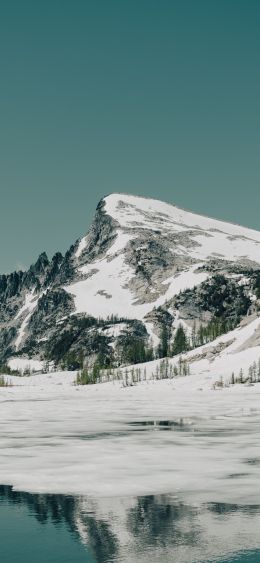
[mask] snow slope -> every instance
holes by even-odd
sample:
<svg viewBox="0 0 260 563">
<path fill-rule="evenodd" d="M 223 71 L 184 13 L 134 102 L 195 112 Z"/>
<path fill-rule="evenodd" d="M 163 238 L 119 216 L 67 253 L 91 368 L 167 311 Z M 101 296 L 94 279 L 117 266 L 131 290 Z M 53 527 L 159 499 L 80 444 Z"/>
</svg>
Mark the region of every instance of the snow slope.
<svg viewBox="0 0 260 563">
<path fill-rule="evenodd" d="M 74 295 L 76 311 L 78 313 L 86 313 L 98 317 L 104 318 L 113 314 L 122 317 L 138 319 L 143 319 L 145 315 L 155 307 L 162 305 L 170 298 L 176 295 L 181 291 L 198 285 L 209 276 L 205 273 L 196 273 L 197 266 L 191 268 L 172 279 L 168 279 L 163 282 L 165 286 L 165 293 L 153 301 L 149 303 L 140 304 L 136 303 L 137 299 L 128 288 L 127 284 L 135 274 L 127 267 L 122 254 L 111 261 L 106 258 L 97 261 L 88 266 L 83 267 L 81 271 L 86 274 L 90 273 L 93 267 L 98 270 L 96 274 L 87 279 L 64 288 Z"/>
<path fill-rule="evenodd" d="M 260 243 L 260 234 L 258 231 L 204 216 L 188 211 L 179 208 L 173 205 L 154 199 L 115 193 L 104 198 L 106 212 L 118 222 L 121 227 L 135 227 L 139 221 L 141 228 L 150 228 L 157 229 L 161 227 L 171 230 L 180 230 L 195 229 L 207 231 L 212 231 L 214 229 L 225 234 L 241 238 L 244 237 Z"/>
<path fill-rule="evenodd" d="M 25 300 L 24 304 L 19 311 L 15 318 L 16 321 L 18 319 L 26 313 L 19 330 L 18 335 L 16 339 L 15 344 L 16 349 L 19 349 L 19 347 L 23 339 L 26 327 L 32 314 L 36 307 L 39 299 L 39 296 L 35 295 L 34 289 L 32 292 L 25 295 Z"/>
</svg>

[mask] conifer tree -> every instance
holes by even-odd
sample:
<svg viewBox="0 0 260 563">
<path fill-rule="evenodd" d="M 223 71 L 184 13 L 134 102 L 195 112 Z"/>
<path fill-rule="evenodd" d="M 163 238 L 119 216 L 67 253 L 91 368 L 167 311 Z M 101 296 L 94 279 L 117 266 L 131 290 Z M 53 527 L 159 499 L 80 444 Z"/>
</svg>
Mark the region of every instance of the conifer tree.
<svg viewBox="0 0 260 563">
<path fill-rule="evenodd" d="M 169 352 L 169 331 L 166 325 L 163 325 L 163 327 L 161 333 L 160 343 L 158 347 L 158 354 L 159 358 L 163 358 L 168 356 Z"/>
<path fill-rule="evenodd" d="M 189 347 L 188 342 L 188 340 L 186 334 L 182 325 L 179 325 L 179 326 L 176 331 L 172 348 L 172 354 L 173 356 L 181 353 L 187 351 Z"/>
</svg>

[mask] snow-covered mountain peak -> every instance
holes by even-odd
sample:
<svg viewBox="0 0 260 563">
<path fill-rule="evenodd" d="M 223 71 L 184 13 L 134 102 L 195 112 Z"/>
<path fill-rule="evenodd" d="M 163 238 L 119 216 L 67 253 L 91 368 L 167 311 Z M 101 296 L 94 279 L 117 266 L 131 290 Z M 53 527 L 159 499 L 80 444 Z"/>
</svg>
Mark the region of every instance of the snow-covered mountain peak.
<svg viewBox="0 0 260 563">
<path fill-rule="evenodd" d="M 12 353 L 27 352 L 38 357 L 44 347 L 52 354 L 51 336 L 58 337 L 59 322 L 63 328 L 68 347 L 73 334 L 79 330 L 82 317 L 104 319 L 103 335 L 115 334 L 125 330 L 126 322 L 135 320 L 142 327 L 144 337 L 148 334 L 156 344 L 165 321 L 173 332 L 181 321 L 189 331 L 195 319 L 206 323 L 214 314 L 208 300 L 211 288 L 203 286 L 216 276 L 224 276 L 225 280 L 234 280 L 238 287 L 248 286 L 242 314 L 250 308 L 250 299 L 257 299 L 253 292 L 259 271 L 260 280 L 260 232 L 187 211 L 170 204 L 150 198 L 114 193 L 103 198 L 98 205 L 92 224 L 87 235 L 72 245 L 65 257 L 57 253 L 50 262 L 44 252 L 35 265 L 25 272 L 0 277 L 1 314 L 0 319 L 0 336 L 4 358 Z M 116 330 L 108 325 L 110 317 L 118 317 L 121 324 Z M 76 336 L 77 350 L 83 342 L 83 336 Z M 235 291 L 233 286 L 227 289 L 228 295 Z M 217 282 L 215 292 L 223 291 Z M 91 345 L 84 340 L 84 346 L 91 349 Z"/>
<path fill-rule="evenodd" d="M 96 317 L 112 315 L 134 319 L 142 319 L 186 289 L 190 289 L 202 283 L 214 272 L 227 272 L 240 267 L 257 269 L 260 262 L 260 233 L 251 229 L 196 214 L 158 200 L 125 194 L 113 193 L 102 199 L 98 205 L 96 215 L 88 235 L 79 242 L 75 255 L 80 279 L 64 288 L 73 296 L 77 313 L 88 313 Z"/>
<path fill-rule="evenodd" d="M 248 260 L 255 264 L 260 263 L 260 232 L 252 229 L 187 211 L 171 204 L 150 198 L 117 193 L 113 193 L 105 197 L 99 204 L 97 210 L 97 224 L 100 225 L 100 219 L 109 221 L 109 228 L 105 234 L 109 233 L 110 255 L 127 246 L 130 240 L 143 238 L 146 246 L 148 241 L 164 241 L 168 250 L 176 256 L 185 256 L 197 262 L 219 258 L 227 261 Z M 83 249 L 88 247 L 88 235 L 80 243 L 77 253 L 79 257 Z M 95 232 L 95 242 L 97 237 Z M 102 237 L 104 232 L 102 228 Z"/>
<path fill-rule="evenodd" d="M 250 238 L 260 243 L 260 232 L 258 231 L 227 222 L 197 214 L 180 208 L 179 207 L 156 199 L 119 193 L 112 193 L 102 199 L 99 205 L 104 207 L 105 212 L 122 227 L 147 228 L 159 230 L 161 229 L 166 230 L 181 231 L 189 229 L 209 231 L 219 231 L 232 236 Z"/>
</svg>

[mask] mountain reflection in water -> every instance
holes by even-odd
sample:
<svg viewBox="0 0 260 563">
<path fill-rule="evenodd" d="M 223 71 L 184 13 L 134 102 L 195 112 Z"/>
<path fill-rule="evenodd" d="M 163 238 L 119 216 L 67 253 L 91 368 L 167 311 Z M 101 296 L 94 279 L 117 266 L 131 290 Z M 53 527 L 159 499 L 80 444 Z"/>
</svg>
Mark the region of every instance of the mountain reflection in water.
<svg viewBox="0 0 260 563">
<path fill-rule="evenodd" d="M 60 495 L 32 494 L 14 491 L 9 486 L 0 486 L 0 514 L 5 505 L 27 507 L 29 515 L 35 517 L 41 525 L 51 522 L 54 526 L 65 525 L 67 532 L 84 545 L 97 563 L 120 562 L 164 562 L 187 563 L 209 561 L 233 561 L 232 557 L 238 555 L 237 561 L 247 561 L 241 558 L 241 552 L 260 548 L 259 532 L 260 518 L 260 507 L 215 503 L 199 506 L 192 506 L 178 501 L 171 495 L 98 499 Z M 255 561 L 260 561 L 260 555 L 256 557 Z"/>
</svg>

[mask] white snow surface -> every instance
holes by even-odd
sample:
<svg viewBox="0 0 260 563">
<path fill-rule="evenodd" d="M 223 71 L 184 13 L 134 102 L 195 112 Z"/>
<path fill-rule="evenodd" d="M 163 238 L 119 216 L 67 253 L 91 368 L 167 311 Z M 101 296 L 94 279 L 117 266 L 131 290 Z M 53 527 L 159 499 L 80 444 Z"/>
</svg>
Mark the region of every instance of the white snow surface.
<svg viewBox="0 0 260 563">
<path fill-rule="evenodd" d="M 36 371 L 39 371 L 43 369 L 43 362 L 40 360 L 31 359 L 27 358 L 15 357 L 17 358 L 13 358 L 8 361 L 8 367 L 9 367 L 13 370 L 19 370 L 23 372 L 28 369 Z"/>
<path fill-rule="evenodd" d="M 163 230 L 166 234 L 170 231 L 187 232 L 194 231 L 192 237 L 200 245 L 200 249 L 186 249 L 180 245 L 178 254 L 188 254 L 200 260 L 215 256 L 233 261 L 244 256 L 260 263 L 260 232 L 234 224 L 207 217 L 183 210 L 173 205 L 156 200 L 123 194 L 111 194 L 105 198 L 105 211 L 118 222 L 122 228 L 136 228 L 138 223 L 140 229 Z"/>
<path fill-rule="evenodd" d="M 80 241 L 77 249 L 75 253 L 76 258 L 79 258 L 83 251 L 86 247 L 87 243 L 87 238 L 85 235 Z"/>
<path fill-rule="evenodd" d="M 260 329 L 260 318 L 256 317 L 246 325 L 220 337 L 216 341 L 188 353 L 185 358 L 190 360 L 191 375 L 158 381 L 153 379 L 158 361 L 140 365 L 146 371 L 148 380 L 131 387 L 123 387 L 120 381 L 83 387 L 74 385 L 75 372 L 57 373 L 27 377 L 10 377 L 14 387 L 0 388 L 0 449 L 1 453 L 0 482 L 27 491 L 83 494 L 95 497 L 172 493 L 178 498 L 191 502 L 217 501 L 251 504 L 260 504 L 259 451 L 260 429 L 260 383 L 250 386 L 237 384 L 214 391 L 212 384 L 222 376 L 225 382 L 230 379 L 232 370 L 237 376 L 241 367 L 245 370 L 260 357 L 260 346 L 251 347 L 240 353 L 239 348 Z M 227 346 L 215 358 L 204 354 L 221 342 Z M 158 422 L 168 420 L 176 423 L 168 432 L 160 430 Z M 138 428 L 133 423 L 150 421 L 151 425 Z M 171 358 L 169 362 L 177 363 L 179 358 Z"/>
<path fill-rule="evenodd" d="M 196 273 L 198 265 L 192 267 L 181 273 L 176 277 L 165 280 L 166 290 L 164 294 L 156 299 L 151 303 L 137 304 L 136 299 L 126 285 L 130 281 L 134 274 L 130 267 L 125 264 L 123 255 L 121 254 L 110 261 L 105 258 L 96 261 L 87 266 L 80 268 L 85 274 L 90 273 L 94 269 L 99 270 L 95 275 L 64 288 L 74 296 L 74 301 L 77 313 L 86 313 L 98 317 L 105 318 L 111 315 L 118 315 L 119 317 L 141 319 L 153 308 L 163 304 L 168 299 L 176 295 L 182 290 L 192 288 L 207 279 L 208 275 L 204 272 Z"/>
<path fill-rule="evenodd" d="M 219 220 L 200 215 L 192 212 L 181 209 L 173 205 L 154 199 L 115 193 L 104 198 L 106 212 L 118 222 L 121 227 L 135 227 L 137 222 L 140 221 L 140 226 L 144 228 L 150 228 L 151 224 L 153 228 L 158 229 L 159 225 L 170 229 L 174 229 L 179 231 L 181 226 L 185 230 L 189 228 L 208 231 L 216 230 L 235 237 L 244 237 L 254 242 L 260 243 L 260 232 L 255 230 Z"/>
<path fill-rule="evenodd" d="M 15 318 L 16 319 L 21 318 L 19 317 L 25 313 L 27 313 L 19 329 L 18 335 L 15 344 L 16 349 L 20 349 L 19 348 L 21 344 L 25 333 L 26 327 L 33 312 L 37 305 L 39 298 L 39 296 L 35 295 L 34 290 L 26 294 L 25 299 L 24 305 L 21 308 Z"/>
</svg>

